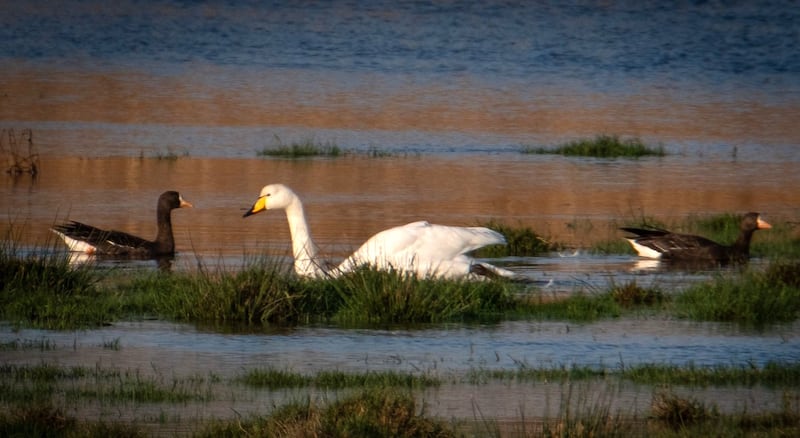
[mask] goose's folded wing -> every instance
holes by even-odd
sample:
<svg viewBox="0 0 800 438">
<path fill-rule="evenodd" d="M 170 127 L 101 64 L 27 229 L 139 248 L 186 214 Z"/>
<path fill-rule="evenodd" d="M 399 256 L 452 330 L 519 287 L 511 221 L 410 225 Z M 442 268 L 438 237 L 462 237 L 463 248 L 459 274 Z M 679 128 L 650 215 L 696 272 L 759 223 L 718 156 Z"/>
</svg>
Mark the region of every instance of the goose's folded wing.
<svg viewBox="0 0 800 438">
<path fill-rule="evenodd" d="M 660 236 L 644 237 L 635 239 L 637 243 L 654 249 L 662 253 L 666 254 L 690 251 L 695 251 L 710 248 L 717 247 L 718 244 L 704 237 L 694 235 L 678 234 L 672 233 Z"/>
<path fill-rule="evenodd" d="M 113 230 L 105 230 L 90 225 L 75 221 L 71 221 L 66 223 L 53 226 L 53 230 L 61 235 L 74 241 L 82 242 L 91 246 L 102 252 L 117 252 L 135 248 L 141 248 L 146 246 L 150 242 L 139 237 L 124 232 Z"/>
</svg>

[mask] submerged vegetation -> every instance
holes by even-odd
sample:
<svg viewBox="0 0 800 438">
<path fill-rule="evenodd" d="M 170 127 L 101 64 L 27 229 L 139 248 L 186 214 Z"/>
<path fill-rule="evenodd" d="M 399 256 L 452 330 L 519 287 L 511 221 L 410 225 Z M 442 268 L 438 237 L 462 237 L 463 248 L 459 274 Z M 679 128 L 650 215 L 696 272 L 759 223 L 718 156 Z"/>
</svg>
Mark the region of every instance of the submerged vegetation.
<svg viewBox="0 0 800 438">
<path fill-rule="evenodd" d="M 592 139 L 585 139 L 573 141 L 554 148 L 532 147 L 527 147 L 522 149 L 522 153 L 531 154 L 555 154 L 569 156 L 595 157 L 598 158 L 638 158 L 646 156 L 665 156 L 666 154 L 662 146 L 653 148 L 644 143 L 641 139 L 635 138 L 623 139 L 616 135 L 599 135 Z"/>
<path fill-rule="evenodd" d="M 427 414 L 425 404 L 419 402 L 419 391 L 440 386 L 442 380 L 431 376 L 390 372 L 347 373 L 324 371 L 309 375 L 271 369 L 243 370 L 239 375 L 225 378 L 215 375 L 166 376 L 158 372 L 96 366 L 86 367 L 43 364 L 34 365 L 0 365 L 0 402 L 9 407 L 0 412 L 0 435 L 8 436 L 148 436 L 158 427 L 177 427 L 196 436 L 371 436 L 379 437 L 482 436 L 502 436 L 496 420 L 482 418 L 474 422 L 444 419 Z M 557 410 L 543 419 L 528 419 L 520 414 L 519 426 L 546 436 L 693 436 L 714 431 L 726 435 L 754 431 L 775 436 L 793 436 L 800 430 L 800 401 L 790 392 L 800 385 L 800 370 L 796 364 L 770 363 L 762 367 L 683 367 L 646 364 L 631 368 L 599 369 L 585 367 L 500 370 L 476 369 L 457 379 L 477 389 L 491 381 L 505 381 L 555 383 L 562 391 L 556 396 Z M 155 418 L 119 419 L 110 422 L 83 417 L 75 407 L 98 402 L 107 413 L 100 418 L 107 418 L 119 409 L 194 404 L 199 406 L 229 396 L 230 389 L 243 386 L 253 391 L 280 391 L 286 388 L 319 388 L 334 391 L 321 398 L 308 396 L 285 400 L 278 405 L 246 414 L 234 413 L 202 420 L 161 415 Z M 733 384 L 758 385 L 784 389 L 783 404 L 777 411 L 721 413 L 715 405 L 675 393 L 673 385 L 689 387 L 724 386 Z M 597 394 L 577 382 L 629 380 L 654 386 L 649 412 L 627 412 L 612 407 L 616 403 L 612 392 Z"/>
<path fill-rule="evenodd" d="M 369 158 L 384 158 L 393 157 L 396 155 L 389 151 L 381 149 L 376 146 L 371 146 L 365 150 L 348 149 L 344 149 L 334 142 L 330 141 L 321 142 L 313 139 L 309 139 L 286 143 L 275 134 L 272 143 L 265 146 L 255 154 L 260 157 L 267 157 L 293 159 L 310 158 L 314 157 L 331 158 L 336 158 L 344 156 L 353 156 L 357 155 Z"/>
<path fill-rule="evenodd" d="M 257 152 L 257 156 L 279 157 L 286 158 L 296 158 L 315 157 L 319 156 L 326 157 L 337 157 L 343 154 L 342 148 L 330 141 L 322 143 L 310 139 L 303 141 L 286 144 L 278 137 L 274 135 L 274 142 Z"/>
<path fill-rule="evenodd" d="M 33 176 L 37 175 L 40 169 L 39 156 L 33 141 L 33 131 L 30 129 L 22 129 L 18 135 L 13 128 L 2 128 L 0 131 L 0 156 L 5 162 L 5 172 L 10 175 L 17 176 L 23 173 L 27 173 Z"/>
</svg>

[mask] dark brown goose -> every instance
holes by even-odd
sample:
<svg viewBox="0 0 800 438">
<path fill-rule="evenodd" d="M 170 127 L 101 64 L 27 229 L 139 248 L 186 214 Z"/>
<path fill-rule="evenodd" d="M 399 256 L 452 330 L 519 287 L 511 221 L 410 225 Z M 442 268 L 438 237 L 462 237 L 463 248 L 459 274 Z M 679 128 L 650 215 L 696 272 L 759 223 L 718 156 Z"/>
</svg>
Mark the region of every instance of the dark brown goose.
<svg viewBox="0 0 800 438">
<path fill-rule="evenodd" d="M 620 228 L 637 236 L 632 238 L 626 238 L 637 252 L 639 256 L 655 259 L 670 260 L 682 262 L 705 262 L 722 264 L 746 262 L 749 257 L 749 248 L 753 233 L 757 230 L 771 228 L 771 225 L 761 219 L 759 213 L 751 212 L 744 215 L 740 227 L 740 234 L 734 243 L 730 246 L 722 245 L 711 240 L 700 236 L 674 233 L 666 230 L 658 229 L 646 229 L 626 227 Z"/>
<path fill-rule="evenodd" d="M 90 254 L 150 258 L 174 254 L 174 240 L 171 221 L 171 211 L 177 208 L 192 207 L 192 203 L 185 201 L 177 191 L 166 191 L 158 197 L 157 210 L 157 221 L 158 231 L 155 240 L 151 241 L 124 232 L 112 230 L 105 230 L 79 222 L 73 221 L 55 226 L 51 229 L 63 239 L 71 251 L 82 252 Z"/>
</svg>

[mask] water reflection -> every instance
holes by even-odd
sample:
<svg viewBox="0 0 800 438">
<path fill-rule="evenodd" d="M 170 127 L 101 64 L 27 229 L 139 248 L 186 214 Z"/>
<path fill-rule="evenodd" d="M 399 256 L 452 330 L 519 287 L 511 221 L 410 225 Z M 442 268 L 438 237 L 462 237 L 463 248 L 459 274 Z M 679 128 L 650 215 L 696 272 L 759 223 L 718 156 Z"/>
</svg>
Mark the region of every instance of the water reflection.
<svg viewBox="0 0 800 438">
<path fill-rule="evenodd" d="M 126 257 L 92 254 L 81 252 L 70 251 L 68 254 L 68 260 L 71 265 L 85 267 L 90 267 L 102 269 L 113 268 L 117 269 L 120 268 L 128 270 L 137 270 L 154 268 L 165 273 L 172 272 L 175 260 L 175 256 L 162 256 L 147 258 Z"/>
<path fill-rule="evenodd" d="M 609 165 L 562 158 L 497 155 L 470 159 L 431 157 L 423 159 L 384 159 L 290 160 L 181 158 L 173 161 L 130 158 L 43 158 L 43 169 L 35 183 L 23 188 L 6 179 L 0 181 L 0 192 L 7 208 L 0 211 L 4 224 L 25 224 L 24 243 L 41 244 L 52 237 L 48 231 L 52 223 L 67 219 L 83 220 L 106 229 L 122 229 L 137 235 L 154 235 L 152 200 L 167 188 L 176 189 L 194 201 L 196 208 L 189 214 L 176 209 L 173 220 L 177 252 L 207 258 L 237 255 L 288 252 L 290 239 L 284 216 L 271 211 L 249 222 L 242 220 L 241 213 L 265 183 L 282 182 L 291 186 L 303 199 L 311 230 L 323 253 L 335 258 L 350 252 L 377 231 L 417 220 L 469 227 L 495 218 L 513 226 L 527 226 L 546 238 L 575 247 L 587 247 L 596 242 L 623 238 L 617 228 L 623 221 L 652 216 L 668 222 L 681 221 L 692 215 L 757 210 L 767 212 L 772 222 L 795 221 L 800 192 L 785 188 L 800 185 L 800 174 L 794 171 L 795 162 L 738 165 L 729 163 L 688 163 L 680 159 L 619 161 Z M 780 173 L 782 178 L 760 177 Z"/>
</svg>

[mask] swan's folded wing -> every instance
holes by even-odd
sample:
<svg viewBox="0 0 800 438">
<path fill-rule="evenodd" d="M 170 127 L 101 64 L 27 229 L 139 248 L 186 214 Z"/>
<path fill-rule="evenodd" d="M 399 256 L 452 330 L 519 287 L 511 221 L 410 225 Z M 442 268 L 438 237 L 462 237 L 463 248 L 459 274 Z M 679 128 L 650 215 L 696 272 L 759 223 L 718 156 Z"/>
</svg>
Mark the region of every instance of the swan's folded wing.
<svg viewBox="0 0 800 438">
<path fill-rule="evenodd" d="M 458 227 L 430 224 L 424 220 L 385 230 L 373 236 L 346 260 L 341 266 L 348 270 L 364 264 L 371 264 L 381 268 L 392 267 L 400 269 L 408 269 L 414 265 L 433 265 L 457 260 L 464 254 L 484 246 L 495 244 L 505 244 L 505 238 L 495 231 L 482 227 Z"/>
</svg>

